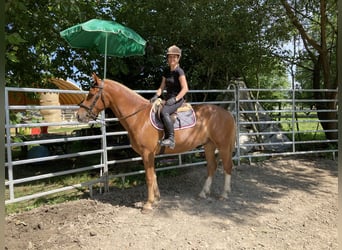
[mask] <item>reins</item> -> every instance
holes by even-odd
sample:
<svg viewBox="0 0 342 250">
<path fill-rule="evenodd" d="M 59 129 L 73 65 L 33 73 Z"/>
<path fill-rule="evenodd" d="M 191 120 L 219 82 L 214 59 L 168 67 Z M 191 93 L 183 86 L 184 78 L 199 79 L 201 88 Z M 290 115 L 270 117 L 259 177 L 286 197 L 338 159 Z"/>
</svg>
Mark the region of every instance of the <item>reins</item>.
<svg viewBox="0 0 342 250">
<path fill-rule="evenodd" d="M 141 108 L 128 115 L 124 116 L 118 118 L 118 120 L 123 120 L 135 115 L 149 106 L 147 103 L 146 105 L 145 105 Z"/>
</svg>

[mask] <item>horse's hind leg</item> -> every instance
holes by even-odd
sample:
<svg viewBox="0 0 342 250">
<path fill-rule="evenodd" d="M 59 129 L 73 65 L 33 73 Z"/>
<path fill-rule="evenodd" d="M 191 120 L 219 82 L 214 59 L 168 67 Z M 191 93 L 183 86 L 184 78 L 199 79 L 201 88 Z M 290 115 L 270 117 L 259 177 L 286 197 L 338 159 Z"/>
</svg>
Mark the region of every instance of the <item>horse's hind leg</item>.
<svg viewBox="0 0 342 250">
<path fill-rule="evenodd" d="M 213 177 L 217 168 L 217 163 L 215 155 L 215 151 L 216 147 L 215 146 L 212 142 L 210 142 L 204 145 L 205 155 L 207 163 L 207 178 L 204 185 L 202 190 L 199 195 L 202 198 L 207 198 L 207 195 L 209 195 Z"/>
<path fill-rule="evenodd" d="M 153 186 L 154 193 L 156 200 L 159 200 L 160 198 L 160 193 L 157 180 L 157 176 L 155 173 L 154 178 L 155 178 Z"/>
<path fill-rule="evenodd" d="M 231 174 L 233 165 L 232 156 L 232 152 L 229 150 L 221 151 L 219 152 L 222 162 L 225 175 L 225 179 L 224 184 L 223 191 L 221 195 L 222 200 L 223 199 L 227 199 L 228 197 L 228 195 L 231 191 Z"/>
</svg>

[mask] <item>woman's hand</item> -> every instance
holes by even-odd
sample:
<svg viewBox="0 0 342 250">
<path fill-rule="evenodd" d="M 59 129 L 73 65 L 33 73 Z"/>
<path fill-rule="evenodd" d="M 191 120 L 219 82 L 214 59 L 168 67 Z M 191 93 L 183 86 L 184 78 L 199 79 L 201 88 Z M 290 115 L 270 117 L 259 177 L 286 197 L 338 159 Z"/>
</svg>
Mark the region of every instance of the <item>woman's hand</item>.
<svg viewBox="0 0 342 250">
<path fill-rule="evenodd" d="M 166 102 L 167 103 L 165 104 L 170 106 L 176 103 L 177 102 L 176 97 L 171 97 L 173 98 L 169 98 Z"/>
<path fill-rule="evenodd" d="M 150 100 L 150 103 L 154 103 L 158 98 L 159 97 L 156 93 Z"/>
</svg>

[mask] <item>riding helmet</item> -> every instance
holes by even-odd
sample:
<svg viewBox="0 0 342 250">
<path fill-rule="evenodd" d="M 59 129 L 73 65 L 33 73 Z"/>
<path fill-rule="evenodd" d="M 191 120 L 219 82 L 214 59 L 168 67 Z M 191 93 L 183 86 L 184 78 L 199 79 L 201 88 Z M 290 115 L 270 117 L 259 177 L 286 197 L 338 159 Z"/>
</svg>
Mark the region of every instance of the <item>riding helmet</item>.
<svg viewBox="0 0 342 250">
<path fill-rule="evenodd" d="M 181 54 L 181 49 L 175 45 L 173 45 L 169 47 L 167 51 L 167 55 L 173 54 L 174 55 L 178 55 L 180 58 Z"/>
</svg>

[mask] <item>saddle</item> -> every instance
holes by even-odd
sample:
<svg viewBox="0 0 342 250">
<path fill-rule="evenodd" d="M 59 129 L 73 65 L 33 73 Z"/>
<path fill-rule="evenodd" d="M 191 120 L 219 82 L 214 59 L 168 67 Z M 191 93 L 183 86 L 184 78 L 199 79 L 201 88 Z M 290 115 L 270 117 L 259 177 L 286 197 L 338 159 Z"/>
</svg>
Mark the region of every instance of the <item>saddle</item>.
<svg viewBox="0 0 342 250">
<path fill-rule="evenodd" d="M 174 126 L 175 130 L 189 128 L 194 126 L 196 122 L 196 119 L 194 111 L 190 103 L 188 103 L 184 102 L 181 107 L 178 108 L 176 112 L 172 113 L 170 116 L 174 124 Z M 159 98 L 152 104 L 152 108 L 150 114 L 150 118 L 152 125 L 156 128 L 160 130 L 164 130 L 164 126 L 161 120 L 161 118 L 160 114 L 162 109 L 165 104 L 165 101 Z"/>
<path fill-rule="evenodd" d="M 166 102 L 167 101 L 160 99 L 162 98 L 158 98 L 153 104 L 152 108 L 154 113 L 156 113 L 159 120 L 161 120 L 161 111 Z M 178 108 L 176 112 L 172 113 L 170 116 L 173 122 L 175 122 L 177 118 L 177 114 L 182 112 L 186 112 L 187 111 L 192 110 L 192 108 L 191 104 L 184 102 L 181 107 Z"/>
</svg>

